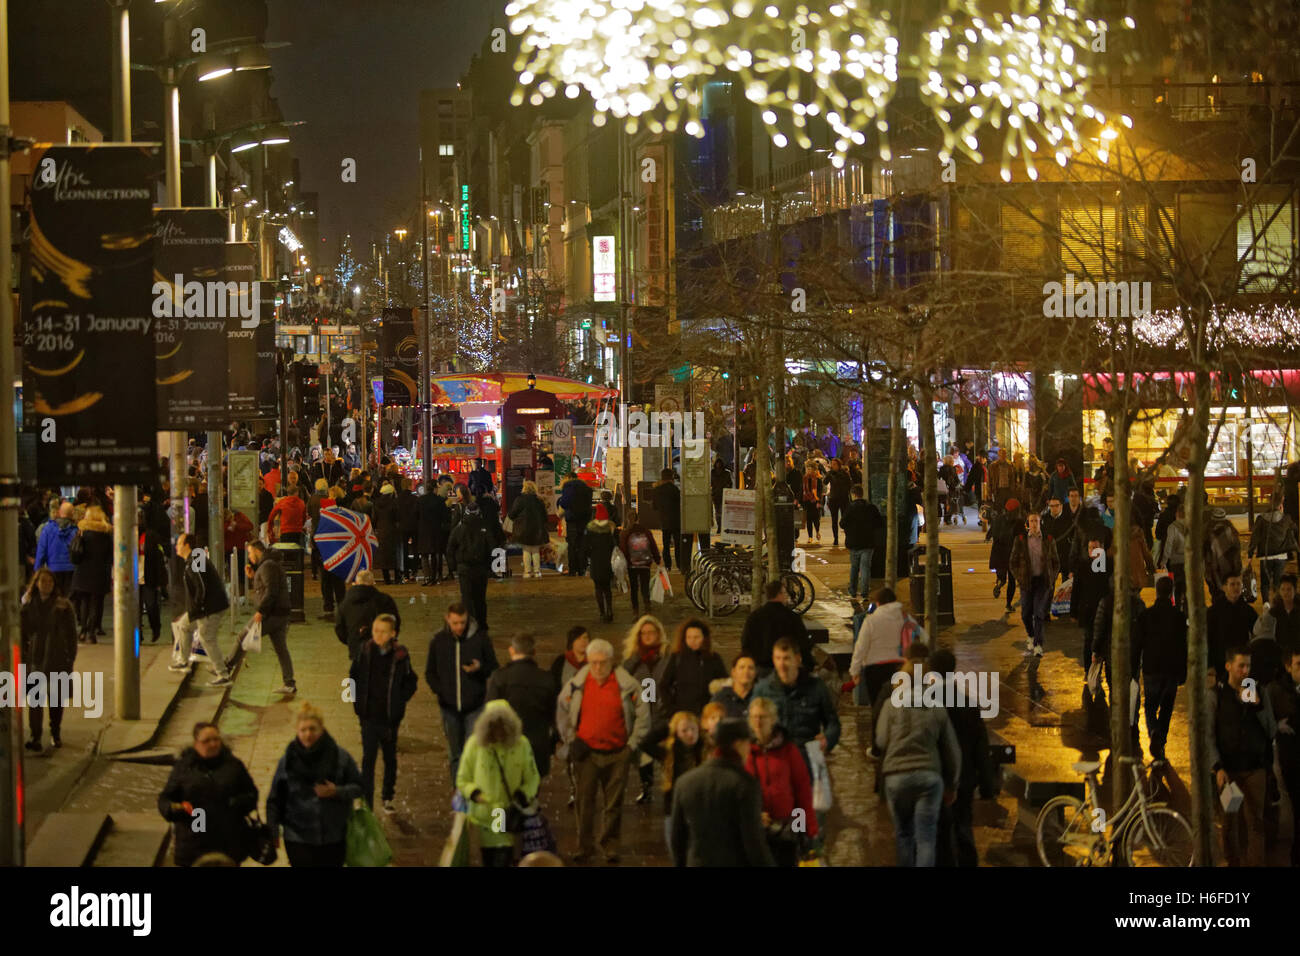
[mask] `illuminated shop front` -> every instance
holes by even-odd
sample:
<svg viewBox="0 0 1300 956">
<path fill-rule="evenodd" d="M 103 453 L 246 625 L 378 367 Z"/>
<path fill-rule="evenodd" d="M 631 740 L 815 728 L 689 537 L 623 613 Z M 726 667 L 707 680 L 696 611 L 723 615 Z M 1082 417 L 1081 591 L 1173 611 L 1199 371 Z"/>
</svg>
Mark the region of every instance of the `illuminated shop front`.
<svg viewBox="0 0 1300 956">
<path fill-rule="evenodd" d="M 1212 376 L 1209 427 L 1214 439 L 1205 473 L 1212 504 L 1232 505 L 1245 503 L 1247 473 L 1253 478 L 1257 503 L 1265 503 L 1272 492 L 1274 479 L 1298 454 L 1296 409 L 1300 400 L 1300 370 L 1266 371 L 1249 372 L 1252 382 L 1234 384 L 1222 376 Z M 1158 404 L 1149 400 L 1129 431 L 1129 456 L 1142 468 L 1156 467 L 1158 487 L 1173 488 L 1185 481 L 1187 448 L 1182 439 L 1190 413 L 1193 379 L 1191 373 L 1158 373 L 1149 377 L 1165 394 Z M 1101 465 L 1111 433 L 1104 409 L 1104 398 L 1113 386 L 1108 376 L 1084 374 L 1083 452 L 1089 479 Z M 1246 404 L 1248 398 L 1261 404 Z"/>
</svg>

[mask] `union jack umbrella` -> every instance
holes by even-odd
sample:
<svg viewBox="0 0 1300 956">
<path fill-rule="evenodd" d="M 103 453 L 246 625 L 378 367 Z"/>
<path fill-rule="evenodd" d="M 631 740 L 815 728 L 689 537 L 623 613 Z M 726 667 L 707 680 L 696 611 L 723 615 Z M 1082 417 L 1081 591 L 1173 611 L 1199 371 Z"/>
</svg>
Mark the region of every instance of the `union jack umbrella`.
<svg viewBox="0 0 1300 956">
<path fill-rule="evenodd" d="M 322 557 L 325 570 L 349 582 L 358 572 L 371 568 L 374 549 L 378 543 L 368 516 L 338 507 L 321 509 L 314 538 Z"/>
</svg>

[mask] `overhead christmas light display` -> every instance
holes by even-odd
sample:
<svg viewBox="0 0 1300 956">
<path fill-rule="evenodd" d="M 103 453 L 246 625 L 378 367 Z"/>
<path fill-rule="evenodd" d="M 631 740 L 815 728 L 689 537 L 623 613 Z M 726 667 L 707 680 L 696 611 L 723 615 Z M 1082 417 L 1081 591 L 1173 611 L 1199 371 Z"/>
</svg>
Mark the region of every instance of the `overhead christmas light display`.
<svg viewBox="0 0 1300 956">
<path fill-rule="evenodd" d="M 786 119 L 800 148 L 813 147 L 807 132 L 809 117 L 824 117 L 835 137 L 830 160 L 839 168 L 850 148 L 863 145 L 874 126 L 882 158 L 890 159 L 885 111 L 896 90 L 900 72 L 900 49 L 886 10 L 872 11 L 867 0 L 511 0 L 506 9 L 511 33 L 523 37 L 516 68 L 519 83 L 511 102 L 538 105 L 561 92 L 571 99 L 586 91 L 595 102 L 597 126 L 613 114 L 633 133 L 643 125 L 653 132 L 681 130 L 700 138 L 704 80 L 719 76 L 737 77 L 748 100 L 763 107 L 762 119 L 775 146 L 788 145 L 779 120 Z M 1087 102 L 1089 71 L 1084 63 L 1107 24 L 1083 18 L 1062 0 L 1017 0 L 1012 16 L 981 16 L 973 0 L 951 0 L 952 8 L 926 35 L 926 48 L 901 63 L 923 81 L 922 91 L 945 132 L 944 160 L 957 148 L 981 161 L 977 132 L 988 126 L 1003 133 L 1004 179 L 1010 159 L 1023 154 L 1030 175 L 1035 177 L 1032 155 L 1042 143 L 1066 158 L 1078 148 L 1080 115 L 1104 125 L 1106 117 Z"/>
</svg>

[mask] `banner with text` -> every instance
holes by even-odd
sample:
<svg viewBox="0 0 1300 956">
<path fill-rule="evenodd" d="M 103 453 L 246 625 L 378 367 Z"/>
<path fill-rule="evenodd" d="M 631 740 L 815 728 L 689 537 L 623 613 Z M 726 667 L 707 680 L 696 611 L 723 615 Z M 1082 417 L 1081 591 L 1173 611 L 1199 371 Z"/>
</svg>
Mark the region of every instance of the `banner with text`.
<svg viewBox="0 0 1300 956">
<path fill-rule="evenodd" d="M 35 152 L 32 180 L 28 264 L 31 295 L 24 298 L 23 355 L 24 394 L 30 396 L 29 428 L 36 434 L 38 480 L 43 484 L 150 484 L 156 480 L 156 390 L 153 376 L 155 319 L 152 314 L 150 288 L 156 246 L 152 198 L 161 163 L 157 144 L 105 145 L 52 146 Z"/>
<path fill-rule="evenodd" d="M 256 414 L 258 410 L 257 396 L 258 356 L 256 333 L 262 324 L 260 292 L 257 280 L 258 260 L 257 246 L 252 243 L 226 243 L 223 281 L 236 283 L 240 298 L 238 314 L 227 316 L 228 376 L 228 409 L 227 420 L 243 420 Z M 252 327 L 240 316 L 245 314 L 251 314 Z M 273 316 L 268 316 L 266 321 L 273 322 Z"/>
<path fill-rule="evenodd" d="M 243 304 L 237 296 L 232 299 L 225 281 L 228 210 L 209 208 L 163 208 L 156 211 L 158 249 L 154 267 L 153 315 L 156 321 L 158 404 L 159 428 L 181 430 L 223 428 L 229 425 L 227 312 L 239 313 Z"/>
<path fill-rule="evenodd" d="M 276 370 L 275 319 L 275 286 L 273 282 L 263 281 L 258 283 L 259 311 L 259 323 L 253 334 L 257 355 L 256 394 L 256 419 L 279 419 L 278 381 Z"/>
<path fill-rule="evenodd" d="M 383 406 L 388 407 L 410 406 L 418 402 L 418 382 L 420 359 L 415 331 L 414 310 L 409 308 L 390 308 L 384 310 L 380 351 L 383 373 Z"/>
</svg>

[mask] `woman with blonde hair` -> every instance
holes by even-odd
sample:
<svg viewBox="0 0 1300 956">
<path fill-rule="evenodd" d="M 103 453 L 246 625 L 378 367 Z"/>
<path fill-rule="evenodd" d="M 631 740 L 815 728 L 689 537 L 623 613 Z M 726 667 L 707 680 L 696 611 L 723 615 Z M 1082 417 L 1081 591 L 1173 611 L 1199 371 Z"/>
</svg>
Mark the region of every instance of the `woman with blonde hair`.
<svg viewBox="0 0 1300 956">
<path fill-rule="evenodd" d="M 665 647 L 667 635 L 664 626 L 656 617 L 647 614 L 640 617 L 628 631 L 624 641 L 622 666 L 634 680 L 643 685 L 646 679 L 652 679 L 657 685 L 662 677 Z M 654 760 L 644 752 L 639 755 L 638 769 L 642 790 L 637 799 L 638 804 L 645 804 L 652 798 L 654 771 Z M 650 701 L 651 729 L 663 723 L 661 704 L 656 701 Z"/>
<path fill-rule="evenodd" d="M 677 781 L 682 775 L 700 765 L 707 757 L 698 716 L 688 711 L 679 711 L 674 714 L 666 727 L 651 731 L 642 745 L 642 751 L 662 763 L 662 779 L 661 788 L 664 798 L 664 818 L 665 839 L 670 843 L 670 826 L 674 788 Z"/>
<path fill-rule="evenodd" d="M 514 836 L 497 822 L 505 818 L 510 807 L 524 808 L 534 803 L 540 786 L 540 779 L 531 745 L 523 734 L 521 720 L 506 700 L 498 699 L 487 702 L 462 753 L 456 776 L 456 787 L 468 803 L 468 818 L 478 829 L 484 867 L 508 867 L 512 862 L 514 851 Z"/>
<path fill-rule="evenodd" d="M 81 557 L 74 559 L 75 567 L 71 581 L 72 599 L 79 623 L 79 641 L 97 644 L 97 635 L 103 635 L 102 620 L 105 598 L 110 588 L 113 553 L 113 529 L 101 507 L 95 503 L 86 507 L 85 516 L 78 521 L 78 536 L 81 541 Z"/>
<path fill-rule="evenodd" d="M 540 498 L 534 481 L 528 480 L 523 483 L 521 492 L 511 504 L 507 517 L 512 523 L 510 537 L 521 545 L 523 552 L 523 577 L 541 578 L 540 548 L 549 542 L 548 516 L 545 504 Z"/>
<path fill-rule="evenodd" d="M 354 801 L 362 796 L 362 783 L 359 769 L 353 757 L 340 747 L 326 730 L 321 711 L 305 701 L 297 711 L 295 739 L 289 744 L 274 773 L 266 806 L 266 819 L 274 834 L 278 846 L 282 828 L 286 853 L 291 866 L 314 867 L 342 867 L 345 861 L 347 824 Z"/>
</svg>

